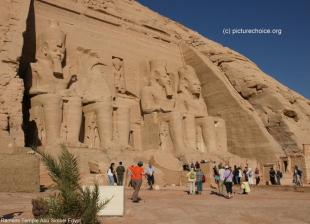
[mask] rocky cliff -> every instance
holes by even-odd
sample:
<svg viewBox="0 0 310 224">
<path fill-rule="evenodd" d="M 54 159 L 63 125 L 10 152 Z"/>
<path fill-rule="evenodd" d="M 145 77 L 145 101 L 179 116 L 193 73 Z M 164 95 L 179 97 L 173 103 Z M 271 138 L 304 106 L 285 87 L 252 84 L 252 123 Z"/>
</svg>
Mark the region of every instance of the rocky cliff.
<svg viewBox="0 0 310 224">
<path fill-rule="evenodd" d="M 261 71 L 253 62 L 236 52 L 206 38 L 180 24 L 158 14 L 132 0 L 28 0 L 22 1 L 6 0 L 1 8 L 1 37 L 0 41 L 1 75 L 0 91 L 1 97 L 1 151 L 6 151 L 9 145 L 22 146 L 33 143 L 34 136 L 30 127 L 29 118 L 30 101 L 27 95 L 23 101 L 23 82 L 27 90 L 29 82 L 26 74 L 27 69 L 31 63 L 35 62 L 35 50 L 37 37 L 48 25 L 51 20 L 58 20 L 60 29 L 66 33 L 66 59 L 64 65 L 70 75 L 83 73 L 83 67 L 90 60 L 89 56 L 85 57 L 80 54 L 90 54 L 80 49 L 88 49 L 96 52 L 106 74 L 112 73 L 112 58 L 120 58 L 124 63 L 124 69 L 126 88 L 126 96 L 121 95 L 120 102 L 130 108 L 130 115 L 131 129 L 135 134 L 132 138 L 132 145 L 140 150 L 143 141 L 140 126 L 143 122 L 139 104 L 141 87 L 147 85 L 149 69 L 148 62 L 153 59 L 160 58 L 167 61 L 167 69 L 172 74 L 178 68 L 184 65 L 190 65 L 195 69 L 202 86 L 202 96 L 207 106 L 209 115 L 224 119 L 226 124 L 227 145 L 228 151 L 241 157 L 254 158 L 263 163 L 276 161 L 279 156 L 289 155 L 300 152 L 303 144 L 309 144 L 307 137 L 310 133 L 310 102 L 306 99 L 283 85 Z M 3 144 L 4 137 L 12 140 Z"/>
</svg>

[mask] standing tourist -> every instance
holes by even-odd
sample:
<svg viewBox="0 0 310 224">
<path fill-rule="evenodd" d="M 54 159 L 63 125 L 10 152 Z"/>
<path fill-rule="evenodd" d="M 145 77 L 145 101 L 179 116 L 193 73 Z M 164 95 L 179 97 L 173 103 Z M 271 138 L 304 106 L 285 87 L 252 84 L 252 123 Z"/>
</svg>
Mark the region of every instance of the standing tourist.
<svg viewBox="0 0 310 224">
<path fill-rule="evenodd" d="M 152 187 L 154 183 L 154 167 L 153 169 L 152 164 L 149 164 L 149 166 L 146 170 L 147 179 L 148 179 L 149 190 L 153 190 L 153 187 Z"/>
<path fill-rule="evenodd" d="M 196 172 L 200 167 L 200 163 L 197 161 L 196 160 L 195 167 Z"/>
<path fill-rule="evenodd" d="M 276 185 L 276 183 L 275 178 L 276 174 L 272 167 L 271 167 L 269 172 L 270 176 L 270 180 L 272 185 Z"/>
<path fill-rule="evenodd" d="M 117 177 L 118 181 L 118 185 L 121 186 L 123 185 L 124 174 L 125 170 L 124 166 L 123 166 L 121 161 L 120 160 L 119 165 L 116 169 Z"/>
<path fill-rule="evenodd" d="M 222 166 L 224 169 L 224 166 L 221 161 L 220 164 L 218 166 L 218 171 Z"/>
<path fill-rule="evenodd" d="M 277 184 L 280 185 L 281 185 L 281 181 L 279 180 L 282 178 L 282 174 L 278 169 L 276 174 L 277 178 Z"/>
<path fill-rule="evenodd" d="M 114 179 L 114 172 L 115 174 L 114 167 L 114 163 L 111 163 L 111 164 L 108 170 L 109 184 L 109 186 L 114 186 L 114 182 L 115 184 Z"/>
<path fill-rule="evenodd" d="M 239 167 L 238 166 L 239 174 L 238 180 L 239 184 L 241 183 L 242 175 L 242 169 Z"/>
<path fill-rule="evenodd" d="M 220 167 L 222 168 L 219 170 L 219 181 L 218 183 L 219 195 L 224 196 L 224 186 L 225 188 L 224 181 L 225 177 L 224 176 L 225 171 L 224 167 Z"/>
<path fill-rule="evenodd" d="M 226 188 L 227 194 L 228 194 L 226 198 L 228 199 L 232 198 L 232 179 L 233 175 L 232 172 L 231 167 L 227 166 L 225 166 L 224 179 L 225 177 L 224 181 Z"/>
<path fill-rule="evenodd" d="M 235 164 L 233 173 L 234 175 L 234 182 L 237 186 L 238 185 L 240 184 L 239 179 L 239 170 Z"/>
<path fill-rule="evenodd" d="M 254 184 L 253 181 L 253 173 L 251 169 L 252 168 L 248 168 L 247 175 L 249 185 L 253 185 Z"/>
<path fill-rule="evenodd" d="M 259 173 L 259 169 L 257 167 L 255 170 L 255 175 L 256 185 L 259 185 L 260 179 Z"/>
<path fill-rule="evenodd" d="M 189 195 L 194 194 L 195 194 L 195 187 L 196 177 L 196 173 L 194 172 L 194 168 L 192 168 L 191 167 L 190 172 L 187 173 L 188 180 L 189 186 Z"/>
<path fill-rule="evenodd" d="M 247 174 L 248 168 L 246 166 L 244 170 L 243 171 L 243 172 L 245 179 L 245 181 L 248 181 L 248 177 Z"/>
<path fill-rule="evenodd" d="M 203 189 L 202 188 L 202 183 L 203 185 L 202 180 L 204 173 L 200 170 L 202 169 L 198 168 L 196 174 L 196 180 L 197 190 L 197 194 L 201 194 L 201 193 Z"/>
<path fill-rule="evenodd" d="M 144 175 L 144 169 L 142 168 L 143 164 L 142 160 L 141 162 L 140 160 L 137 165 L 137 166 L 132 167 L 128 167 L 128 171 L 131 172 L 131 184 L 134 189 L 134 191 L 132 195 L 132 202 L 135 203 L 139 203 L 138 199 L 138 195 L 140 190 L 140 188 L 142 184 L 142 175 Z"/>
<path fill-rule="evenodd" d="M 219 180 L 219 175 L 218 171 L 216 167 L 214 167 L 213 170 L 214 174 L 212 175 L 214 175 L 215 183 L 218 184 Z"/>
<path fill-rule="evenodd" d="M 298 166 L 295 166 L 293 183 L 295 183 L 295 185 L 300 186 L 302 185 L 302 172 L 299 168 Z"/>
</svg>

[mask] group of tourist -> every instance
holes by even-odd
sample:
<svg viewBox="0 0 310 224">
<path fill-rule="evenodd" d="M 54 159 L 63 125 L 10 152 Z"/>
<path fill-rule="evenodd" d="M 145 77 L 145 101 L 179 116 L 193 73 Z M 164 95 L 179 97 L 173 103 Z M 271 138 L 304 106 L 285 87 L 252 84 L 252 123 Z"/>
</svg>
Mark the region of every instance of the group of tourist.
<svg viewBox="0 0 310 224">
<path fill-rule="evenodd" d="M 201 194 L 202 190 L 203 192 L 202 186 L 205 181 L 205 176 L 203 172 L 201 171 L 200 166 L 198 167 L 192 167 L 188 173 L 187 174 L 188 181 L 189 187 L 189 195 L 193 195 L 197 193 L 197 194 Z M 197 190 L 196 192 L 195 186 L 197 186 Z"/>
<path fill-rule="evenodd" d="M 282 172 L 279 171 L 281 170 L 277 170 L 277 172 L 275 172 L 275 170 L 271 167 L 269 172 L 270 176 L 270 181 L 272 185 L 281 185 L 281 179 L 283 176 Z"/>
<path fill-rule="evenodd" d="M 254 185 L 253 177 L 254 177 L 256 182 L 256 183 L 254 184 L 259 185 L 260 179 L 260 173 L 258 168 L 256 168 L 254 172 L 253 172 L 251 168 L 245 167 L 243 171 L 242 170 L 241 168 L 234 165 L 234 169 L 230 170 L 232 171 L 232 180 L 233 184 L 237 185 L 241 185 L 241 180 L 243 179 L 248 182 L 249 182 L 249 185 Z M 216 183 L 219 184 L 220 178 L 220 172 L 219 172 L 222 168 L 225 169 L 225 167 L 222 163 L 222 161 L 217 167 L 215 160 L 212 164 L 213 168 L 213 172 L 214 178 Z"/>
<path fill-rule="evenodd" d="M 233 184 L 238 185 L 243 189 L 243 194 L 248 194 L 251 190 L 249 185 L 254 185 L 253 178 L 254 177 L 256 181 L 256 185 L 259 185 L 260 179 L 260 173 L 257 167 L 253 173 L 252 168 L 245 167 L 243 170 L 235 165 L 233 170 L 231 166 L 223 165 L 222 161 L 217 167 L 215 161 L 212 163 L 215 181 L 218 185 L 218 195 L 222 196 L 228 199 L 232 199 L 232 190 Z M 130 186 L 134 188 L 132 199 L 133 203 L 138 203 L 138 196 L 142 183 L 142 178 L 143 176 L 147 177 L 149 187 L 148 190 L 153 190 L 154 178 L 154 169 L 151 163 L 144 173 L 143 162 L 139 161 L 136 166 L 127 167 L 128 172 L 131 176 Z M 189 195 L 201 194 L 203 190 L 203 184 L 206 180 L 206 178 L 200 167 L 200 163 L 192 161 L 189 168 L 188 164 L 183 165 L 183 170 L 188 170 L 187 176 L 189 188 Z M 118 186 L 122 186 L 124 177 L 125 169 L 120 161 L 118 166 L 114 172 L 114 163 L 111 164 L 108 170 L 109 184 L 112 187 L 116 182 Z M 276 173 L 273 168 L 270 168 L 270 179 L 271 183 L 281 185 L 282 174 L 278 169 Z M 298 186 L 302 186 L 302 172 L 299 167 L 295 166 L 293 183 Z M 224 194 L 224 189 L 226 189 L 227 195 Z M 205 163 L 204 159 L 201 163 Z M 277 177 L 277 183 L 275 180 Z"/>
<path fill-rule="evenodd" d="M 149 166 L 146 170 L 145 173 L 143 167 L 142 169 L 143 163 L 144 162 L 140 161 L 139 161 L 136 166 L 131 165 L 133 166 L 127 168 L 128 172 L 131 177 L 131 179 L 129 183 L 129 186 L 133 187 L 134 191 L 132 196 L 132 200 L 134 203 L 138 203 L 138 194 L 140 190 L 142 183 L 142 178 L 144 175 L 147 179 L 149 187 L 148 190 L 153 190 L 153 186 L 155 182 L 154 176 L 154 172 L 155 172 L 153 167 L 151 163 Z M 122 162 L 119 162 L 119 166 L 114 170 L 115 163 L 111 163 L 109 168 L 108 171 L 108 185 L 113 187 L 116 183 L 118 186 L 123 186 L 123 182 L 124 178 L 125 168 L 122 164 Z"/>
</svg>

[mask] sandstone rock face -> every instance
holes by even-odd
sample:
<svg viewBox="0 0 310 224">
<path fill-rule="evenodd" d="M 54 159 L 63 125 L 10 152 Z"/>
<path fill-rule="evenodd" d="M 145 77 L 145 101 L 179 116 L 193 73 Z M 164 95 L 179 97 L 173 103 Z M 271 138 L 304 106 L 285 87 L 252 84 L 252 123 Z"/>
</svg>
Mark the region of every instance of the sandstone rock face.
<svg viewBox="0 0 310 224">
<path fill-rule="evenodd" d="M 79 148 L 81 152 L 89 150 L 99 149 L 85 160 L 85 166 L 101 154 L 106 154 L 113 158 L 125 153 L 129 163 L 133 162 L 139 157 L 150 160 L 152 156 L 142 154 L 148 150 L 172 154 L 181 159 L 227 158 L 227 162 L 240 161 L 231 154 L 244 158 L 256 159 L 259 163 L 274 162 L 281 156 L 289 155 L 301 151 L 302 145 L 307 143 L 310 132 L 310 106 L 308 100 L 285 87 L 264 73 L 252 62 L 243 56 L 204 37 L 180 24 L 163 17 L 132 0 L 76 0 L 41 0 L 16 2 L 7 0 L 0 17 L 1 23 L 0 55 L 2 64 L 0 85 L 1 97 L 0 121 L 1 125 L 1 138 L 7 141 L 0 151 L 9 152 L 8 147 L 36 144 L 50 147 L 63 142 L 73 148 Z M 166 169 L 157 160 L 158 168 L 168 175 Z"/>
<path fill-rule="evenodd" d="M 0 42 L 0 139 L 0 152 L 11 153 L 14 146 L 24 146 L 24 134 L 22 128 L 23 121 L 22 106 L 23 92 L 24 88 L 23 81 L 18 75 L 19 62 L 21 58 L 23 45 L 23 38 L 22 34 L 26 31 L 26 21 L 29 9 L 30 1 L 24 1 L 9 0 L 1 2 L 0 17 L 0 35 L 1 33 Z"/>
</svg>

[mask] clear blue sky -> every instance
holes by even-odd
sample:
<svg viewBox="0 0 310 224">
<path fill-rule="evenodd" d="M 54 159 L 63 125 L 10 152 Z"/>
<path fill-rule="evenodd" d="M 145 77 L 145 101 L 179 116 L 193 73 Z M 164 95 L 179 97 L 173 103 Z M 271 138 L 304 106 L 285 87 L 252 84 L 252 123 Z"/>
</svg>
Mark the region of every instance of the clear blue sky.
<svg viewBox="0 0 310 224">
<path fill-rule="evenodd" d="M 205 0 L 136 0 L 141 4 L 162 15 L 182 24 L 207 38 L 219 43 L 236 51 L 247 57 L 259 66 L 263 71 L 291 89 L 310 99 L 310 10 L 310 0 L 215 0 L 211 1 Z M 232 30 L 236 28 L 249 29 L 281 29 L 281 35 L 275 34 L 233 34 L 223 35 L 223 28 Z"/>
</svg>

